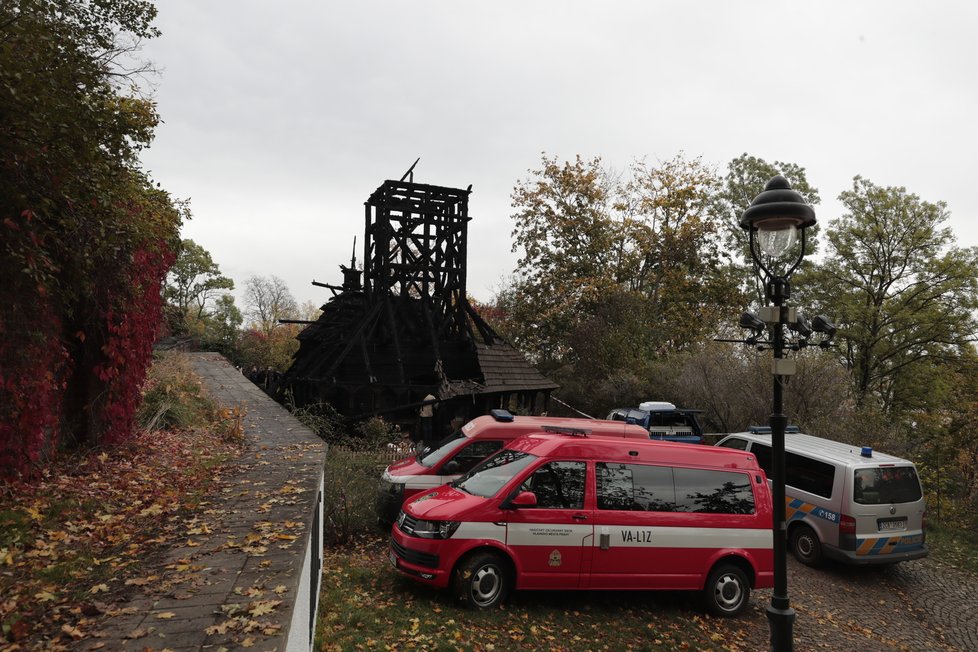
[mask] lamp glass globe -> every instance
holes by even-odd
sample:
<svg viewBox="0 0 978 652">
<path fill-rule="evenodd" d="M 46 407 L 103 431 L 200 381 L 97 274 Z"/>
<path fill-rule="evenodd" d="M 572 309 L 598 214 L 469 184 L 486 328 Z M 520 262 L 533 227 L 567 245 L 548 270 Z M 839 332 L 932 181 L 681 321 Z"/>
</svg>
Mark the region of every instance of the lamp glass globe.
<svg viewBox="0 0 978 652">
<path fill-rule="evenodd" d="M 766 228 L 763 226 L 759 227 L 757 234 L 758 245 L 763 253 L 773 258 L 777 259 L 781 257 L 794 245 L 798 238 L 798 228 L 793 224 L 782 224 Z"/>
</svg>

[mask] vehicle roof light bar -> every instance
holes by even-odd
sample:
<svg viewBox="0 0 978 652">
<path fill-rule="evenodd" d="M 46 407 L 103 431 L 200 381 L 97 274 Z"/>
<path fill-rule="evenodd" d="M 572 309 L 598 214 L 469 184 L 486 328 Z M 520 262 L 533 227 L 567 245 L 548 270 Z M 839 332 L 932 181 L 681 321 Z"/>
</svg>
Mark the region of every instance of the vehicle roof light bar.
<svg viewBox="0 0 978 652">
<path fill-rule="evenodd" d="M 507 410 L 503 409 L 492 409 L 489 413 L 493 418 L 495 420 L 501 422 L 511 422 L 515 419 L 514 415 Z"/>
</svg>

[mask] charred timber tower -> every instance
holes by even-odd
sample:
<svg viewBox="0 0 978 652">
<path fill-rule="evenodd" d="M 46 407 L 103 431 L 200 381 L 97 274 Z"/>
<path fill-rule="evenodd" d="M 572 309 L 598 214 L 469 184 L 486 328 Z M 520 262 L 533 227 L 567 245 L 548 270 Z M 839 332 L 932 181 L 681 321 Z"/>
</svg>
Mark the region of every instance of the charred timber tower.
<svg viewBox="0 0 978 652">
<path fill-rule="evenodd" d="M 452 419 L 468 419 L 496 407 L 516 408 L 528 414 L 544 410 L 551 391 L 556 388 L 493 330 L 471 306 L 466 296 L 466 267 L 469 188 L 465 190 L 414 183 L 411 170 L 399 181 L 385 181 L 365 202 L 362 284 L 354 260 L 349 267 L 342 266 L 343 286 L 315 283 L 330 289 L 334 295 L 322 308 L 324 314 L 299 334 L 300 347 L 278 390 L 290 393 L 298 406 L 326 400 L 350 420 L 379 415 L 410 427 L 426 394 L 439 397 L 435 420 L 441 433 Z"/>
</svg>

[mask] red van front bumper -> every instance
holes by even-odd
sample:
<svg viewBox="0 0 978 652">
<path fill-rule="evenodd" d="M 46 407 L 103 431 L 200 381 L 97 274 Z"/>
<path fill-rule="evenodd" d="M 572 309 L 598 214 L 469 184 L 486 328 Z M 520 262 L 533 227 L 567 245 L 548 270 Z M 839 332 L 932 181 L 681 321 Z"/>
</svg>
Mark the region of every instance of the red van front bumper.
<svg viewBox="0 0 978 652">
<path fill-rule="evenodd" d="M 449 585 L 451 568 L 454 561 L 445 559 L 446 541 L 425 539 L 405 535 L 395 524 L 392 529 L 388 557 L 393 566 L 404 575 L 438 588 L 445 588 Z"/>
</svg>

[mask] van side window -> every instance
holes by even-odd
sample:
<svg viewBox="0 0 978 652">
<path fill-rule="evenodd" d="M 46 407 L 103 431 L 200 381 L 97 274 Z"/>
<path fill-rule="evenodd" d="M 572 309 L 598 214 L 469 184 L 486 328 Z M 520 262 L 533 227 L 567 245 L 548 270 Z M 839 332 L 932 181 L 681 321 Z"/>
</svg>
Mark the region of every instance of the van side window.
<svg viewBox="0 0 978 652">
<path fill-rule="evenodd" d="M 450 461 L 454 461 L 458 464 L 458 468 L 452 472 L 456 473 L 466 473 L 481 461 L 502 448 L 504 441 L 478 440 L 460 450 Z"/>
<path fill-rule="evenodd" d="M 647 465 L 637 465 L 606 463 L 597 463 L 597 505 L 599 509 L 638 511 L 675 511 L 675 493 L 672 468 Z"/>
<path fill-rule="evenodd" d="M 584 492 L 586 472 L 586 462 L 574 462 L 562 461 L 547 463 L 536 470 L 520 487 L 520 491 L 531 491 L 536 495 L 537 501 L 536 508 L 574 509 L 582 509 L 584 502 Z"/>
<path fill-rule="evenodd" d="M 638 511 L 754 514 L 754 498 L 749 474 L 734 472 L 611 463 L 596 463 L 597 509 Z"/>
<path fill-rule="evenodd" d="M 795 453 L 785 452 L 785 477 L 786 485 L 826 498 L 831 498 L 835 472 L 835 468 L 832 464 L 813 459 Z M 772 454 L 771 447 L 765 444 L 760 444 L 755 442 L 751 448 L 751 452 L 756 456 L 759 465 L 770 478 L 772 474 L 771 458 Z"/>
<path fill-rule="evenodd" d="M 754 498 L 749 474 L 732 472 L 681 468 L 676 468 L 674 472 L 676 488 L 676 510 L 683 512 L 741 514 L 754 514 Z"/>
<path fill-rule="evenodd" d="M 754 454 L 760 467 L 764 470 L 768 477 L 770 478 L 772 474 L 772 466 L 771 462 L 772 454 L 770 446 L 755 442 L 750 448 L 750 452 Z"/>
<path fill-rule="evenodd" d="M 835 472 L 835 467 L 831 464 L 787 451 L 785 475 L 787 484 L 803 491 L 827 498 L 831 498 Z"/>
<path fill-rule="evenodd" d="M 731 438 L 724 441 L 720 446 L 722 447 L 734 449 L 739 450 L 747 450 L 748 442 L 747 440 L 740 438 Z"/>
</svg>

